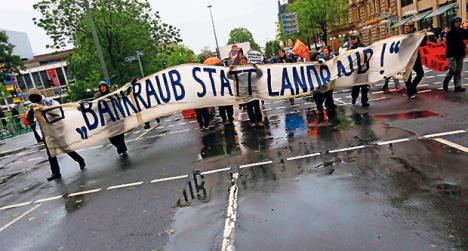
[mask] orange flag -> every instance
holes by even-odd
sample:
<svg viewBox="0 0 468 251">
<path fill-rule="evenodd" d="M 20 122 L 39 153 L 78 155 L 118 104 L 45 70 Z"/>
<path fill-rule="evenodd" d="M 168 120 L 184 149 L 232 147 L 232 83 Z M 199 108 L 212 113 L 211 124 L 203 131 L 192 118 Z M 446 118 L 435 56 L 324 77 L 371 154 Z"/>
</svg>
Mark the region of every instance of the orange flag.
<svg viewBox="0 0 468 251">
<path fill-rule="evenodd" d="M 305 61 L 310 61 L 310 57 L 309 54 L 310 50 L 309 49 L 300 39 L 296 39 L 295 45 L 294 46 L 292 50 L 295 54 L 305 59 L 307 60 Z"/>
</svg>

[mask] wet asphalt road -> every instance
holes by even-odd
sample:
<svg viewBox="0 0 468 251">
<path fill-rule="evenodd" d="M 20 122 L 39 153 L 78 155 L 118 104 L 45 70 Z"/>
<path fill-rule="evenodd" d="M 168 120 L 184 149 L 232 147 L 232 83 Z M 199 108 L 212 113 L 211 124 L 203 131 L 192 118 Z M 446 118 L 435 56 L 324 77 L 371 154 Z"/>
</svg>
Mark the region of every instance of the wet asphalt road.
<svg viewBox="0 0 468 251">
<path fill-rule="evenodd" d="M 342 91 L 335 96 L 339 109 L 337 116 L 319 117 L 312 100 L 299 97 L 293 106 L 287 101 L 266 102 L 264 111 L 269 123 L 265 128 L 250 129 L 246 114 L 237 112 L 235 126 L 222 126 L 218 116 L 209 130 L 200 132 L 195 119 L 185 119 L 179 114 L 164 118 L 160 125 L 153 121 L 151 130 L 135 129 L 126 135 L 130 158 L 124 160 L 118 158 L 114 148 L 105 142 L 80 152 L 86 159 L 88 167 L 84 172 L 67 156 L 60 156 L 63 179 L 59 182 L 45 182 L 49 170 L 44 151 L 31 150 L 0 158 L 0 250 L 219 250 L 232 247 L 238 250 L 468 250 L 468 122 L 467 93 L 444 92 L 440 89 L 443 73 L 427 72 L 419 88 L 420 94 L 416 100 L 410 101 L 402 94 L 381 94 L 379 85 L 372 88 L 370 109 L 350 105 L 350 92 Z M 468 83 L 468 72 L 463 72 L 464 83 Z"/>
</svg>

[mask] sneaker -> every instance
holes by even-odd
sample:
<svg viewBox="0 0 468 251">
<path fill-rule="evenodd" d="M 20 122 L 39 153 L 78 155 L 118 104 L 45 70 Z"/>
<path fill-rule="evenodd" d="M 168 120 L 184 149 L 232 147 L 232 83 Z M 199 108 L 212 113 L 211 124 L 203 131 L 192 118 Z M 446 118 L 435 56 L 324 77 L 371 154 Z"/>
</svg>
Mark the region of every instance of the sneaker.
<svg viewBox="0 0 468 251">
<path fill-rule="evenodd" d="M 414 94 L 408 97 L 410 98 L 408 99 L 412 100 L 416 99 L 417 95 L 416 97 L 416 94 Z"/>
<path fill-rule="evenodd" d="M 352 98 L 352 104 L 355 105 L 356 103 L 357 98 L 356 100 L 356 98 Z"/>
<path fill-rule="evenodd" d="M 122 158 L 127 158 L 128 156 L 127 152 L 123 152 L 125 153 L 121 153 L 120 156 Z"/>
<path fill-rule="evenodd" d="M 362 107 L 369 107 L 370 105 L 367 101 L 366 103 L 362 103 Z"/>
<path fill-rule="evenodd" d="M 144 127 L 144 129 L 150 129 L 150 125 L 149 124 L 145 124 Z"/>
<path fill-rule="evenodd" d="M 52 181 L 57 179 L 61 179 L 61 174 L 52 174 L 51 176 L 47 178 L 47 181 Z"/>
<path fill-rule="evenodd" d="M 443 89 L 444 91 L 448 91 L 448 81 L 446 84 L 444 81 L 443 85 Z"/>
<path fill-rule="evenodd" d="M 79 164 L 81 170 L 84 170 L 86 168 L 86 164 L 87 163 L 83 162 Z"/>
<path fill-rule="evenodd" d="M 256 127 L 256 123 L 251 123 L 250 126 L 252 128 Z"/>
<path fill-rule="evenodd" d="M 456 87 L 454 91 L 457 92 L 465 92 L 466 89 L 461 87 Z"/>
</svg>

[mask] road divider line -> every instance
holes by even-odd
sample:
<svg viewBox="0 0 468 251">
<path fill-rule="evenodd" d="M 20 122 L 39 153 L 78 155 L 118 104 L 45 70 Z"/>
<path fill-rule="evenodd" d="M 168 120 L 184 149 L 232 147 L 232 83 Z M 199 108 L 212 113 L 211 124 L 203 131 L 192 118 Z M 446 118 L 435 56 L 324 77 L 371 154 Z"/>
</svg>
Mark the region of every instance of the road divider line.
<svg viewBox="0 0 468 251">
<path fill-rule="evenodd" d="M 89 190 L 73 193 L 70 194 L 66 197 L 72 197 L 76 196 L 81 195 L 89 194 L 98 192 L 102 190 L 103 189 L 99 188 L 97 189 Z"/>
<path fill-rule="evenodd" d="M 445 132 L 430 134 L 421 136 L 423 137 L 421 138 L 430 138 L 444 136 L 456 134 L 464 133 L 467 131 L 463 130 L 457 130 L 455 131 Z"/>
<path fill-rule="evenodd" d="M 277 110 L 281 109 L 285 109 L 286 107 L 285 106 L 282 106 L 274 108 Z"/>
<path fill-rule="evenodd" d="M 223 172 L 231 170 L 231 168 L 229 167 L 227 168 L 223 168 L 207 171 L 201 172 L 202 175 L 212 174 L 214 173 Z"/>
<path fill-rule="evenodd" d="M 468 148 L 458 144 L 452 142 L 441 138 L 435 138 L 434 140 L 438 142 L 449 146 L 453 148 L 457 149 L 466 153 L 468 153 Z"/>
<path fill-rule="evenodd" d="M 174 134 L 184 132 L 190 131 L 192 129 L 183 129 L 185 130 L 181 130 L 169 132 L 169 134 Z"/>
<path fill-rule="evenodd" d="M 237 219 L 237 209 L 238 191 L 237 180 L 238 182 L 239 173 L 235 172 L 232 176 L 231 181 L 231 186 L 229 190 L 229 197 L 228 201 L 227 212 L 225 222 L 223 236 L 222 246 L 221 251 L 234 251 L 235 249 L 234 243 L 235 239 L 235 227 Z"/>
<path fill-rule="evenodd" d="M 36 205 L 19 216 L 11 221 L 7 223 L 7 224 L 0 228 L 0 232 L 4 231 L 6 229 L 29 214 L 35 210 L 43 204 L 38 204 Z"/>
<path fill-rule="evenodd" d="M 376 144 L 380 146 L 383 145 L 391 144 L 396 143 L 398 143 L 410 141 L 410 139 L 408 138 L 404 138 L 402 139 L 398 139 L 386 141 L 377 142 Z"/>
<path fill-rule="evenodd" d="M 140 185 L 144 183 L 145 182 L 141 181 L 139 182 L 129 183 L 118 185 L 108 187 L 107 190 L 119 189 L 120 188 L 132 187 Z"/>
<path fill-rule="evenodd" d="M 386 97 L 378 97 L 380 98 L 370 99 L 367 101 L 377 101 L 387 99 Z"/>
<path fill-rule="evenodd" d="M 176 176 L 165 178 L 155 179 L 150 181 L 150 183 L 157 183 L 161 182 L 174 180 L 188 178 L 188 175 L 179 175 L 181 176 Z"/>
<path fill-rule="evenodd" d="M 29 162 L 42 159 L 42 157 L 39 157 L 31 159 L 28 160 Z"/>
<path fill-rule="evenodd" d="M 307 158 L 321 155 L 321 153 L 312 153 L 314 154 L 310 154 L 298 156 L 287 158 L 288 161 L 293 160 Z"/>
<path fill-rule="evenodd" d="M 7 206 L 5 206 L 0 208 L 0 212 L 2 210 L 11 209 L 13 208 L 20 207 L 28 205 L 32 203 L 32 201 L 28 201 L 28 202 L 19 203 Z"/>
<path fill-rule="evenodd" d="M 149 129 L 145 130 L 143 130 L 145 131 L 136 138 L 135 139 L 135 140 L 139 140 L 148 133 L 159 125 L 160 124 L 157 124 L 155 125 Z"/>
<path fill-rule="evenodd" d="M 429 89 L 428 89 L 427 90 L 423 90 L 417 92 L 419 93 L 424 93 L 433 91 Z"/>
<path fill-rule="evenodd" d="M 328 151 L 328 153 L 334 153 L 347 151 L 361 149 L 367 147 L 366 145 L 361 145 L 359 146 L 351 147 L 347 148 L 337 149 Z"/>
<path fill-rule="evenodd" d="M 238 168 L 244 169 L 242 168 L 244 168 L 257 166 L 270 164 L 274 163 L 270 160 L 271 161 L 267 161 L 254 163 L 242 165 Z"/>
<path fill-rule="evenodd" d="M 62 198 L 64 197 L 61 195 L 57 195 L 59 196 L 54 196 L 42 199 L 41 199 L 34 201 L 34 204 L 36 204 L 50 201 Z"/>
</svg>

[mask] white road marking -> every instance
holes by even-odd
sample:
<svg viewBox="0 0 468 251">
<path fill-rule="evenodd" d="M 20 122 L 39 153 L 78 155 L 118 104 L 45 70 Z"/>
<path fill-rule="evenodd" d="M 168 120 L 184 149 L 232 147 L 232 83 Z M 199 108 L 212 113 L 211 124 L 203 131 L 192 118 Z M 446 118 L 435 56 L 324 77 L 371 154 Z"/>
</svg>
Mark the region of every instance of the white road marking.
<svg viewBox="0 0 468 251">
<path fill-rule="evenodd" d="M 466 153 L 468 153 L 468 148 L 458 144 L 452 142 L 441 138 L 435 138 L 434 140 L 441 143 L 457 149 L 462 151 Z"/>
<path fill-rule="evenodd" d="M 166 135 L 166 133 L 163 133 L 159 134 L 146 137 L 148 138 L 152 138 L 161 137 Z"/>
<path fill-rule="evenodd" d="M 207 171 L 201 172 L 202 175 L 204 175 L 216 173 L 221 172 L 228 171 L 232 168 L 229 167 L 228 168 L 224 168 L 218 169 Z"/>
<path fill-rule="evenodd" d="M 175 125 L 176 124 L 172 124 L 167 127 L 174 127 Z"/>
<path fill-rule="evenodd" d="M 34 204 L 46 202 L 62 198 L 64 197 L 62 195 L 58 195 L 58 196 L 49 197 L 47 198 L 41 199 L 34 201 Z"/>
<path fill-rule="evenodd" d="M 428 84 L 422 84 L 418 85 L 418 87 L 426 87 L 430 85 Z"/>
<path fill-rule="evenodd" d="M 28 162 L 38 160 L 42 159 L 42 157 L 38 157 L 36 158 L 35 158 L 27 160 L 28 161 L 30 161 Z"/>
<path fill-rule="evenodd" d="M 237 172 L 232 175 L 231 186 L 229 190 L 229 195 L 227 211 L 224 228 L 223 237 L 222 247 L 221 251 L 235 251 L 234 241 L 235 239 L 235 228 L 237 217 L 237 207 L 238 191 L 237 182 L 239 175 Z"/>
<path fill-rule="evenodd" d="M 11 205 L 5 206 L 0 208 L 0 211 L 3 210 L 9 209 L 13 208 L 20 207 L 28 205 L 32 203 L 32 201 L 28 201 L 28 202 L 19 203 Z"/>
<path fill-rule="evenodd" d="M 35 210 L 43 204 L 38 204 L 36 205 L 19 216 L 8 223 L 2 227 L 0 228 L 0 232 L 4 231 L 6 229 L 29 214 Z"/>
<path fill-rule="evenodd" d="M 447 75 L 443 74 L 440 74 L 436 76 L 440 77 L 445 77 Z"/>
<path fill-rule="evenodd" d="M 102 190 L 103 189 L 99 188 L 97 189 L 89 190 L 73 193 L 70 194 L 66 197 L 71 197 L 75 196 L 88 194 L 93 193 L 94 193 L 98 192 Z"/>
<path fill-rule="evenodd" d="M 288 161 L 293 160 L 307 158 L 317 156 L 322 154 L 320 153 L 312 153 L 314 154 L 310 154 L 298 156 L 287 158 Z"/>
<path fill-rule="evenodd" d="M 293 104 L 295 105 L 291 105 L 294 107 L 300 106 L 302 104 Z"/>
<path fill-rule="evenodd" d="M 285 102 L 283 100 L 280 100 L 272 102 L 273 104 L 278 103 Z"/>
<path fill-rule="evenodd" d="M 284 106 L 279 107 L 275 108 L 277 110 L 287 108 Z"/>
<path fill-rule="evenodd" d="M 435 76 L 429 76 L 425 77 L 429 79 L 430 78 L 435 78 Z"/>
<path fill-rule="evenodd" d="M 248 164 L 242 165 L 238 168 L 244 169 L 243 168 L 258 166 L 263 165 L 272 164 L 272 161 L 266 161 L 264 162 L 260 162 Z"/>
<path fill-rule="evenodd" d="M 411 140 L 408 138 L 404 138 L 402 139 L 398 139 L 386 141 L 377 142 L 376 144 L 379 145 L 385 145 L 389 144 L 398 143 L 409 141 Z"/>
<path fill-rule="evenodd" d="M 429 89 L 428 89 L 427 90 L 423 90 L 417 92 L 419 93 L 424 93 L 433 91 Z"/>
<path fill-rule="evenodd" d="M 271 108 L 267 108 L 267 109 L 262 110 L 264 111 L 271 111 L 273 109 Z"/>
<path fill-rule="evenodd" d="M 110 190 L 122 188 L 131 187 L 140 185 L 144 183 L 145 182 L 142 181 L 138 182 L 130 183 L 118 185 L 108 187 L 107 190 Z"/>
<path fill-rule="evenodd" d="M 368 100 L 370 101 L 377 101 L 385 99 L 388 99 L 385 97 L 378 97 L 380 98 L 370 99 Z"/>
<path fill-rule="evenodd" d="M 160 124 L 156 124 L 156 125 L 147 130 L 143 130 L 145 131 L 134 140 L 138 140 L 140 139 L 144 137 L 142 136 L 144 136 L 149 132 L 158 126 Z"/>
<path fill-rule="evenodd" d="M 151 180 L 150 183 L 157 183 L 161 182 L 174 180 L 188 178 L 188 175 L 179 175 L 181 176 L 176 176 L 165 178 Z"/>
<path fill-rule="evenodd" d="M 385 92 L 382 91 L 377 91 L 375 92 L 370 93 L 372 94 L 381 94 Z"/>
<path fill-rule="evenodd" d="M 195 121 L 191 121 L 188 123 L 197 123 L 197 121 L 193 120 Z"/>
<path fill-rule="evenodd" d="M 311 102 L 305 102 L 304 105 L 310 105 L 314 103 Z"/>
<path fill-rule="evenodd" d="M 174 134 L 184 132 L 192 130 L 190 129 L 183 129 L 185 130 L 181 130 L 170 132 L 168 133 L 170 134 Z"/>
<path fill-rule="evenodd" d="M 340 102 L 339 103 L 344 105 L 345 104 L 347 103 L 343 101 L 342 102 L 340 98 L 336 98 L 334 99 L 336 102 Z"/>
<path fill-rule="evenodd" d="M 423 137 L 421 138 L 430 138 L 443 136 L 457 134 L 464 133 L 467 131 L 463 130 L 457 130 L 455 131 L 445 132 L 430 134 L 421 136 Z"/>
<path fill-rule="evenodd" d="M 184 125 L 188 123 L 186 122 L 180 122 L 182 123 L 178 123 L 178 125 Z"/>
<path fill-rule="evenodd" d="M 346 148 L 331 150 L 330 149 L 329 153 L 334 153 L 347 151 L 359 149 L 367 147 L 366 145 L 360 145 L 362 146 L 358 146 Z"/>
</svg>

